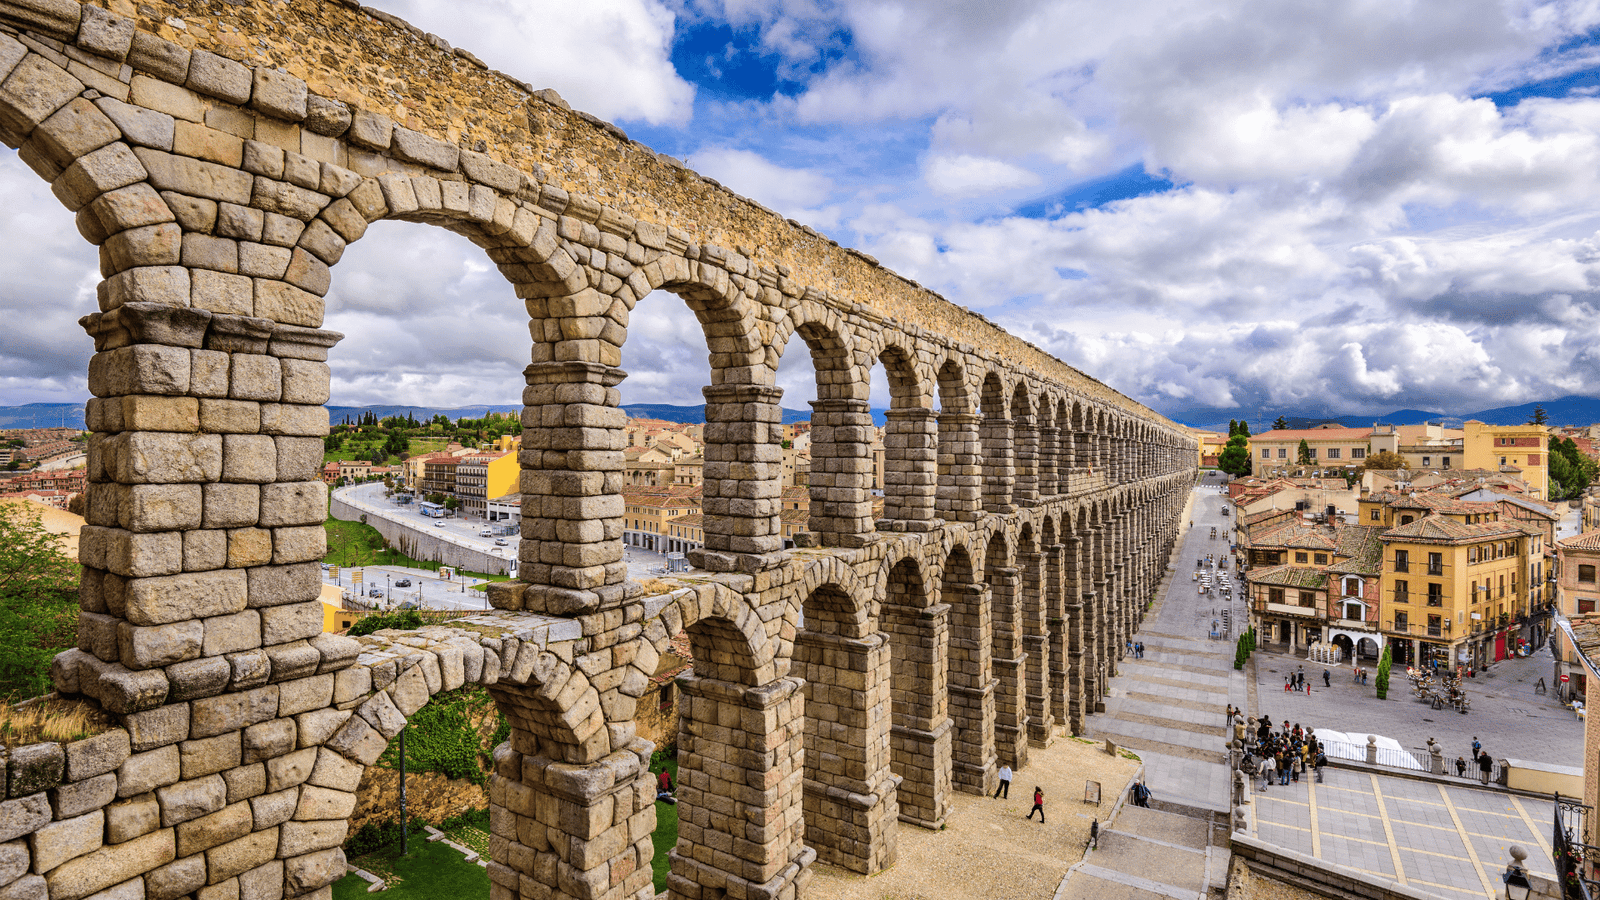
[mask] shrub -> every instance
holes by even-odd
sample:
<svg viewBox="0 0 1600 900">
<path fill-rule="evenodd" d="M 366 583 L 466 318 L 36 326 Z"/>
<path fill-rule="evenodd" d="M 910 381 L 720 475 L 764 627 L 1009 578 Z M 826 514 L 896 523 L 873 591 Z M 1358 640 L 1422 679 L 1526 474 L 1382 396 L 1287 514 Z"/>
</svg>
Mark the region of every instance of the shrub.
<svg viewBox="0 0 1600 900">
<path fill-rule="evenodd" d="M 362 636 L 386 629 L 412 630 L 422 627 L 424 623 L 423 618 L 417 610 L 412 609 L 367 616 L 354 624 L 348 631 L 349 636 Z"/>
<path fill-rule="evenodd" d="M 1389 686 L 1391 662 L 1391 649 L 1386 646 L 1383 650 L 1377 669 L 1376 678 L 1376 695 L 1378 699 L 1386 699 Z"/>
</svg>

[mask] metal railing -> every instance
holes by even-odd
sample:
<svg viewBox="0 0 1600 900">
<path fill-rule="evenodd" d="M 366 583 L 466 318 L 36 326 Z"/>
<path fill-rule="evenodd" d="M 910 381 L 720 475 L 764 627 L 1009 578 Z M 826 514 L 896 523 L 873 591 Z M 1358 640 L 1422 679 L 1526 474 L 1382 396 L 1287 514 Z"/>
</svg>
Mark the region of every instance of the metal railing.
<svg viewBox="0 0 1600 900">
<path fill-rule="evenodd" d="M 1377 747 L 1377 765 L 1423 772 L 1429 771 L 1428 755 L 1426 750 L 1410 751 L 1403 749 Z M 1328 741 L 1318 739 L 1328 757 L 1362 763 L 1367 763 L 1367 745 L 1341 741 Z"/>
<path fill-rule="evenodd" d="M 1592 900 L 1600 895 L 1600 879 L 1596 878 L 1596 861 L 1600 861 L 1600 848 L 1584 843 L 1586 818 L 1590 808 L 1573 800 L 1564 798 L 1558 792 L 1555 797 L 1551 849 L 1563 900 Z"/>
</svg>

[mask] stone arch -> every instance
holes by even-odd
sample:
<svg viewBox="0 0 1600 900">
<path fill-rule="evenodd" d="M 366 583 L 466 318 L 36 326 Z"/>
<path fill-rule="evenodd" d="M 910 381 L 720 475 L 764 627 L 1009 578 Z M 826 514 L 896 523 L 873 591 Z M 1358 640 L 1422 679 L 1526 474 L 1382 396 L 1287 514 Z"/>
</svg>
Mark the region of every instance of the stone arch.
<svg viewBox="0 0 1600 900">
<path fill-rule="evenodd" d="M 897 794 L 901 819 L 928 828 L 940 828 L 949 810 L 951 752 L 947 689 L 949 606 L 938 602 L 938 592 L 917 557 L 907 553 L 891 564 L 886 560 L 887 576 L 882 580 L 885 596 L 879 617 L 879 630 L 887 637 L 891 657 L 890 696 L 892 772 L 901 779 Z"/>
<path fill-rule="evenodd" d="M 948 642 L 949 703 L 952 732 L 953 783 L 963 792 L 984 794 L 995 789 L 997 772 L 994 744 L 995 692 L 992 663 L 992 609 L 990 588 L 980 581 L 967 545 L 959 542 L 947 552 L 941 576 L 940 598 L 950 609 L 950 638 Z"/>
<path fill-rule="evenodd" d="M 982 420 L 980 434 L 983 455 L 982 460 L 983 509 L 987 512 L 1003 514 L 1014 510 L 1012 490 L 1015 479 L 1013 449 L 1013 425 L 1004 381 L 999 373 L 991 370 L 984 375 L 979 395 Z"/>
<path fill-rule="evenodd" d="M 813 402 L 809 532 L 820 545 L 831 547 L 860 547 L 872 540 L 874 529 L 870 488 L 873 462 L 866 437 L 872 425 L 867 374 L 858 364 L 854 339 L 847 323 L 831 309 L 813 301 L 803 301 L 791 310 L 785 326 L 801 337 L 811 352 L 816 372 L 818 400 Z"/>
<path fill-rule="evenodd" d="M 1013 498 L 1018 505 L 1031 506 L 1039 503 L 1039 435 L 1035 401 L 1027 379 L 1019 379 L 1013 389 L 1010 406 L 1014 468 Z"/>
<path fill-rule="evenodd" d="M 917 363 L 917 354 L 904 343 L 881 332 L 873 342 L 872 355 L 884 364 L 892 398 L 884 435 L 883 483 L 879 485 L 885 496 L 884 518 L 887 529 L 895 531 L 929 531 L 935 527 L 935 496 L 937 483 L 938 432 L 937 417 L 931 407 L 931 380 Z"/>
<path fill-rule="evenodd" d="M 935 505 L 939 517 L 948 522 L 975 521 L 981 510 L 982 467 L 979 425 L 982 420 L 975 412 L 966 371 L 958 357 L 951 355 L 945 358 L 936 371 L 939 404 L 936 500 Z"/>
<path fill-rule="evenodd" d="M 997 685 L 995 691 L 995 747 L 999 761 L 1016 769 L 1026 763 L 1025 715 L 1019 674 L 1024 662 L 1019 631 L 1018 607 L 1021 587 L 1017 561 L 1009 534 L 997 528 L 989 537 L 985 551 L 983 578 L 991 590 L 993 634 L 993 667 Z"/>
</svg>

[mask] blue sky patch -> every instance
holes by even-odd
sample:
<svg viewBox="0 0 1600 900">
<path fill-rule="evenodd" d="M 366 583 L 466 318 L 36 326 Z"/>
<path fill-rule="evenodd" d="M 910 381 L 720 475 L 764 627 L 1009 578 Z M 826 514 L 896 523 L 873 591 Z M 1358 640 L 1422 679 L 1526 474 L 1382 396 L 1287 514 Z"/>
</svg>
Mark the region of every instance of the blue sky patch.
<svg viewBox="0 0 1600 900">
<path fill-rule="evenodd" d="M 1164 176 L 1152 176 L 1146 172 L 1142 164 L 1137 163 L 1110 175 L 1078 183 L 1057 194 L 1033 201 L 1018 208 L 1015 215 L 1030 218 L 1057 218 L 1067 214 L 1100 207 L 1122 200 L 1166 192 L 1177 186 Z"/>
<path fill-rule="evenodd" d="M 797 96 L 805 89 L 805 79 L 822 72 L 835 63 L 855 58 L 851 38 L 847 31 L 835 30 L 820 43 L 818 57 L 807 66 L 801 67 L 785 62 L 780 55 L 761 46 L 759 29 L 752 27 L 736 28 L 724 22 L 704 21 L 686 24 L 679 22 L 670 58 L 678 74 L 718 99 L 727 100 L 751 99 L 766 100 L 776 95 Z"/>
</svg>

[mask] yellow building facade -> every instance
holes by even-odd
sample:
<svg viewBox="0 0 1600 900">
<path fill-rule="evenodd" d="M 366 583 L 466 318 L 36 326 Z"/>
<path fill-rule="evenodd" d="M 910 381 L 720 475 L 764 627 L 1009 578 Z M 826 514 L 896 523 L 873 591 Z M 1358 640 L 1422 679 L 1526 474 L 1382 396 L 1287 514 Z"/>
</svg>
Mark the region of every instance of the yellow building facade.
<svg viewBox="0 0 1600 900">
<path fill-rule="evenodd" d="M 1515 654 L 1529 610 L 1530 583 L 1543 553 L 1543 538 L 1534 528 L 1499 518 L 1497 510 L 1451 514 L 1432 512 L 1383 532 L 1383 562 L 1380 586 L 1380 621 L 1395 665 L 1430 665 L 1479 668 Z"/>
<path fill-rule="evenodd" d="M 1549 427 L 1541 425 L 1494 426 L 1473 420 L 1465 423 L 1463 445 L 1466 468 L 1505 471 L 1515 471 L 1530 488 L 1535 498 L 1542 499 L 1548 496 L 1548 459 Z"/>
</svg>

